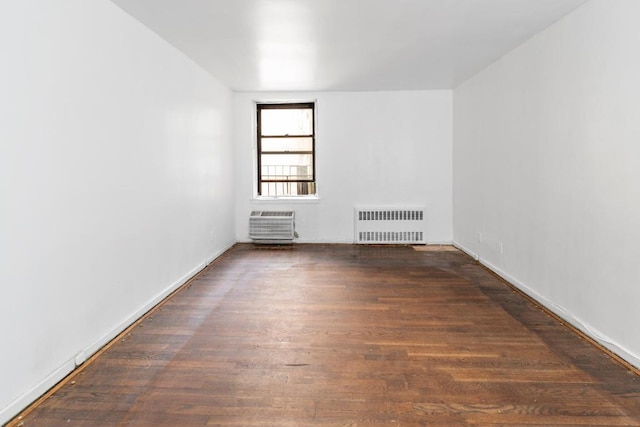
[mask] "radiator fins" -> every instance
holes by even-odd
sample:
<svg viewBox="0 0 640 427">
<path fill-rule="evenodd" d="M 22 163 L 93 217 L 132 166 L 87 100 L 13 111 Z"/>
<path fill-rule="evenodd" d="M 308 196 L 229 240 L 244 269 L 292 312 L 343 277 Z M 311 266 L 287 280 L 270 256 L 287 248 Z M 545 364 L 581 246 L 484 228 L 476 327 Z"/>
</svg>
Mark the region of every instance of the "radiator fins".
<svg viewBox="0 0 640 427">
<path fill-rule="evenodd" d="M 355 243 L 364 244 L 425 244 L 425 217 L 424 208 L 396 208 L 389 207 L 385 208 L 355 208 L 355 212 L 354 217 Z"/>
</svg>

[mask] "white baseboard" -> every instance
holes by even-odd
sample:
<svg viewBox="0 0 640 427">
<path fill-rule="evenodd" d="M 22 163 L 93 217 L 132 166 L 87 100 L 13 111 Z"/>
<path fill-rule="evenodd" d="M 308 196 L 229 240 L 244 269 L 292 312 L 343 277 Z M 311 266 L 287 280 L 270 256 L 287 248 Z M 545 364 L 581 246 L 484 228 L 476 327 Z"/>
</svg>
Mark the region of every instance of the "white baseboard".
<svg viewBox="0 0 640 427">
<path fill-rule="evenodd" d="M 455 241 L 451 244 L 455 247 L 469 256 L 476 261 L 479 261 L 479 256 L 475 253 L 466 248 Z"/>
<path fill-rule="evenodd" d="M 116 337 L 122 332 L 177 289 L 183 285 L 233 246 L 236 242 L 230 242 L 191 270 L 155 296 L 145 304 L 121 322 L 117 326 L 85 348 L 76 353 L 38 384 L 0 410 L 0 425 L 4 425 L 59 382 L 71 373 L 85 361 Z"/>
<path fill-rule="evenodd" d="M 76 368 L 74 358 L 71 358 L 51 373 L 37 385 L 27 392 L 13 401 L 8 405 L 0 410 L 0 425 L 3 425 L 12 419 L 16 416 L 29 405 L 36 400 L 54 386 Z"/>
<path fill-rule="evenodd" d="M 236 241 L 232 241 L 230 242 L 229 242 L 225 245 L 219 250 L 212 255 L 206 260 L 205 265 L 206 266 L 210 265 L 210 264 L 234 246 L 237 242 Z"/>
<path fill-rule="evenodd" d="M 341 240 L 313 239 L 302 239 L 298 238 L 294 239 L 293 243 L 308 244 L 356 244 L 353 239 Z M 452 241 L 447 240 L 445 241 L 427 241 L 425 245 L 454 245 Z M 252 240 L 248 239 L 243 240 L 239 240 L 238 243 L 252 243 Z"/>
<path fill-rule="evenodd" d="M 545 308 L 560 318 L 568 324 L 575 328 L 634 367 L 640 369 L 640 358 L 616 343 L 610 338 L 582 320 L 578 318 L 561 306 L 545 297 L 520 281 L 491 263 L 483 259 L 477 254 L 455 241 L 453 245 L 505 280 L 510 284 L 525 294 L 537 303 Z"/>
<path fill-rule="evenodd" d="M 296 238 L 293 240 L 293 244 L 354 244 L 353 239 L 347 240 L 338 240 L 316 239 L 312 239 Z M 253 243 L 253 240 L 249 239 L 242 239 L 237 242 L 240 243 Z"/>
<path fill-rule="evenodd" d="M 428 241 L 427 240 L 426 245 L 444 245 L 449 246 L 453 245 L 452 241 L 448 240 L 435 240 L 433 241 Z"/>
</svg>

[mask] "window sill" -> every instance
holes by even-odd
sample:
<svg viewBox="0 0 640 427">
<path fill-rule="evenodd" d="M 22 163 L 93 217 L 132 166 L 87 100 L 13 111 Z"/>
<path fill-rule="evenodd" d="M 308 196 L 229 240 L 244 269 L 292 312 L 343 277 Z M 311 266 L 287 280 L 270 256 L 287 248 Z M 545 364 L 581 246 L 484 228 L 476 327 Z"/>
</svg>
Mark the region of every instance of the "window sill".
<svg viewBox="0 0 640 427">
<path fill-rule="evenodd" d="M 251 202 L 256 203 L 280 203 L 319 203 L 321 199 L 317 196 L 307 196 L 285 197 L 272 197 L 254 196 L 251 200 Z"/>
</svg>

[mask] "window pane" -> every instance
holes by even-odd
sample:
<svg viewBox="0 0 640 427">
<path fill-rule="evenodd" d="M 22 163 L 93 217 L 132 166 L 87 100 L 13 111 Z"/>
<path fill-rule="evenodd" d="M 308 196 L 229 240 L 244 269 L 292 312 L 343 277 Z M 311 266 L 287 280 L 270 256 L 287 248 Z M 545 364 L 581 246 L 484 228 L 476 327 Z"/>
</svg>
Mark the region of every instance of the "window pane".
<svg viewBox="0 0 640 427">
<path fill-rule="evenodd" d="M 263 152 L 272 152 L 303 151 L 312 152 L 313 146 L 312 138 L 261 138 L 261 148 Z"/>
<path fill-rule="evenodd" d="M 305 108 L 303 109 L 261 109 L 261 135 L 312 135 L 312 109 Z"/>
<path fill-rule="evenodd" d="M 315 173 L 314 169 L 315 147 L 313 134 L 314 130 L 314 104 L 310 102 L 303 103 L 277 104 L 257 104 L 258 122 L 258 159 L 260 167 L 258 174 L 258 194 L 268 196 L 292 196 L 316 194 L 315 182 L 311 182 L 314 178 Z"/>
<path fill-rule="evenodd" d="M 312 155 L 290 154 L 263 154 L 261 157 L 261 180 L 313 180 Z"/>
<path fill-rule="evenodd" d="M 261 184 L 261 194 L 264 196 L 299 196 L 315 194 L 315 183 L 280 182 L 273 183 L 271 182 Z"/>
</svg>

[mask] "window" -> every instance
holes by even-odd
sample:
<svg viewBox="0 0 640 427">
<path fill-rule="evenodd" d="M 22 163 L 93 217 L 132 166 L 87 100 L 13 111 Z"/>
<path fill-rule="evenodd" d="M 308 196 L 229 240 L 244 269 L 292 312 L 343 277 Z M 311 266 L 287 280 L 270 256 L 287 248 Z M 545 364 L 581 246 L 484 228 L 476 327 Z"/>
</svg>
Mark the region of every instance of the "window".
<svg viewBox="0 0 640 427">
<path fill-rule="evenodd" d="M 315 155 L 315 132 L 314 117 L 315 103 L 257 104 L 257 187 L 258 195 L 274 197 L 283 196 L 303 196 L 316 194 Z"/>
</svg>

